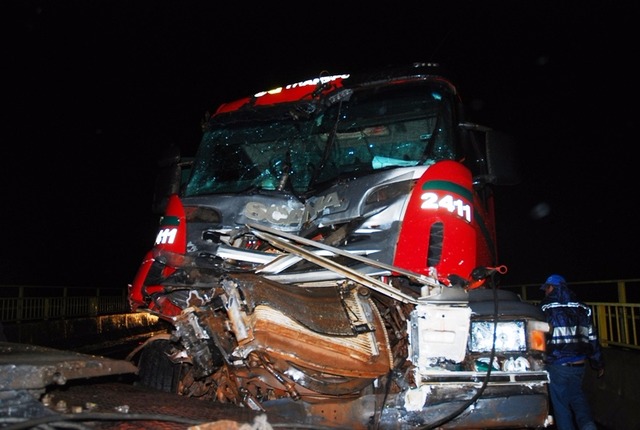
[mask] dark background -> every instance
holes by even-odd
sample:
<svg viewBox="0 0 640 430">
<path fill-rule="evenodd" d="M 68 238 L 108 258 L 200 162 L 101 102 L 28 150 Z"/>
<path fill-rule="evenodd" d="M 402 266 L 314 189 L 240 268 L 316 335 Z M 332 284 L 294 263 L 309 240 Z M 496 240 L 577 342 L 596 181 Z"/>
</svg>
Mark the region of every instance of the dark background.
<svg viewBox="0 0 640 430">
<path fill-rule="evenodd" d="M 58 1 L 3 1 L 3 98 L 2 131 L 0 284 L 124 287 L 132 280 L 145 252 L 153 245 L 158 218 L 150 211 L 157 154 L 167 145 L 179 145 L 185 154 L 193 154 L 199 140 L 201 118 L 220 103 L 318 75 L 324 70 L 334 74 L 390 64 L 432 61 L 445 65 L 467 103 L 471 119 L 513 135 L 519 143 L 523 164 L 523 184 L 499 191 L 497 204 L 499 260 L 510 268 L 502 283 L 543 282 L 549 273 L 561 273 L 570 281 L 640 278 L 636 156 L 637 18 L 634 2 L 544 1 L 529 2 L 415 1 L 354 4 L 347 1 L 300 2 L 130 1 Z"/>
</svg>

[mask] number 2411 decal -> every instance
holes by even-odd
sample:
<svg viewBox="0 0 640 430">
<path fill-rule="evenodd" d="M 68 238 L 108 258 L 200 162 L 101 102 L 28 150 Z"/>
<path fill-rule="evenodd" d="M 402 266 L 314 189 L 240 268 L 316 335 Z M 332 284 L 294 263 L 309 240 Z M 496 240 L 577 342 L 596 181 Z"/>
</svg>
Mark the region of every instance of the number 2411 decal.
<svg viewBox="0 0 640 430">
<path fill-rule="evenodd" d="M 456 212 L 458 216 L 464 218 L 467 222 L 471 222 L 471 207 L 469 204 L 465 204 L 463 200 L 459 199 L 454 199 L 454 197 L 450 195 L 446 195 L 441 198 L 434 192 L 427 192 L 421 195 L 421 199 L 423 202 L 421 206 L 422 209 L 445 209 L 452 213 Z"/>
</svg>

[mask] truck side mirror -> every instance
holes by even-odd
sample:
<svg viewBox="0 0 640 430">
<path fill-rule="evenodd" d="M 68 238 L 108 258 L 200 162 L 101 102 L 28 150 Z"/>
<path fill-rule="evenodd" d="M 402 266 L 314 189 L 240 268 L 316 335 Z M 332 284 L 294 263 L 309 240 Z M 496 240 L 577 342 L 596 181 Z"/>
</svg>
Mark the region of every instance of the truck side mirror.
<svg viewBox="0 0 640 430">
<path fill-rule="evenodd" d="M 486 157 L 488 173 L 495 185 L 516 185 L 521 182 L 519 159 L 514 141 L 511 136 L 501 132 L 491 130 L 486 132 Z"/>
<path fill-rule="evenodd" d="M 152 213 L 160 215 L 164 213 L 168 198 L 172 194 L 179 194 L 183 183 L 186 182 L 184 169 L 179 148 L 172 146 L 163 150 L 158 160 L 158 165 L 159 169 L 156 178 L 154 189 L 152 205 Z M 187 174 L 189 169 L 185 169 Z M 189 167 L 192 164 L 188 163 Z"/>
</svg>

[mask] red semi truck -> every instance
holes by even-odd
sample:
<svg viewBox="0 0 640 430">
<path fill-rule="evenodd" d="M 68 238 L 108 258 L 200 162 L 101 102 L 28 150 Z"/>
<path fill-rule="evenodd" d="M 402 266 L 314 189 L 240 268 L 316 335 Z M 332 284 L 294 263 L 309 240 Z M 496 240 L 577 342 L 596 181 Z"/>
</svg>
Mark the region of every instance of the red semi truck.
<svg viewBox="0 0 640 430">
<path fill-rule="evenodd" d="M 517 183 L 512 144 L 506 135 L 467 121 L 458 91 L 436 64 L 421 63 L 354 74 L 326 74 L 221 105 L 204 123 L 202 140 L 194 157 L 183 159 L 177 151 L 164 159 L 155 206 L 162 210 L 158 235 L 129 288 L 132 310 L 153 313 L 171 324 L 171 336 L 150 341 L 137 357 L 140 383 L 162 390 L 284 415 L 298 425 L 357 429 L 474 428 L 541 428 L 549 425 L 548 376 L 543 366 L 547 325 L 540 311 L 511 292 L 499 289 L 499 278 L 507 269 L 498 263 L 494 207 L 494 187 Z"/>
</svg>

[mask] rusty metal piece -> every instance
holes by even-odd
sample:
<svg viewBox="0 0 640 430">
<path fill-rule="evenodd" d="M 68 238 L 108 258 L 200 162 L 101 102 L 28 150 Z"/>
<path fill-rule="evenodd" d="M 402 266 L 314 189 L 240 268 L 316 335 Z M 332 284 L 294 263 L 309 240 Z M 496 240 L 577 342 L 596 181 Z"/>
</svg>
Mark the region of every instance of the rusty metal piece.
<svg viewBox="0 0 640 430">
<path fill-rule="evenodd" d="M 254 352 L 253 354 L 257 356 L 261 362 L 264 368 L 277 380 L 282 384 L 285 389 L 294 400 L 299 400 L 301 396 L 295 389 L 295 383 L 289 380 L 282 374 L 278 371 L 265 354 L 259 354 Z"/>
</svg>

